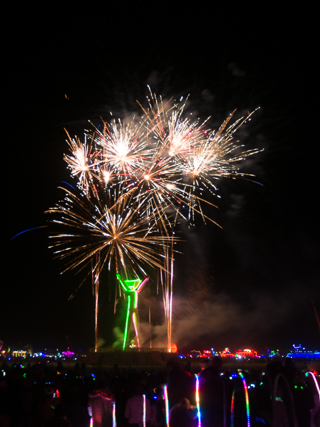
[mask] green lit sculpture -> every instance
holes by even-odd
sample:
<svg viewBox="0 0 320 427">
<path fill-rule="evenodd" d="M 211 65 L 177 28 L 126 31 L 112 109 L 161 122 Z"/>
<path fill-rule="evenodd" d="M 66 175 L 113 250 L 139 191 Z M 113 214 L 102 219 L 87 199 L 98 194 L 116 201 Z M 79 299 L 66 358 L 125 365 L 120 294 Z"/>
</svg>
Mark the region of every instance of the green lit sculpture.
<svg viewBox="0 0 320 427">
<path fill-rule="evenodd" d="M 127 296 L 127 306 L 125 326 L 124 332 L 123 345 L 123 350 L 125 350 L 127 346 L 128 336 L 133 325 L 135 335 L 137 342 L 137 347 L 140 348 L 139 332 L 138 317 L 138 295 L 144 285 L 150 279 L 146 278 L 142 281 L 138 278 L 139 279 L 127 280 L 122 280 L 120 274 L 117 274 L 117 277 L 120 283 L 122 288 Z"/>
</svg>

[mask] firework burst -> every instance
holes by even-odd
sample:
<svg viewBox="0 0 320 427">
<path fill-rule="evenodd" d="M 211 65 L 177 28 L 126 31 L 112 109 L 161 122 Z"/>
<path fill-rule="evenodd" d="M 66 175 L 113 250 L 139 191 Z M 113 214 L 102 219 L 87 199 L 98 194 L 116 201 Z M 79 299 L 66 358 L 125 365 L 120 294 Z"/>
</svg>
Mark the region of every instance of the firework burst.
<svg viewBox="0 0 320 427">
<path fill-rule="evenodd" d="M 59 227 L 59 231 L 53 233 L 50 237 L 54 241 L 51 246 L 54 250 L 54 254 L 65 261 L 66 266 L 64 271 L 75 269 L 84 269 L 99 253 L 99 260 L 95 265 L 94 269 L 98 274 L 107 266 L 108 270 L 114 269 L 117 274 L 120 270 L 127 277 L 132 274 L 137 278 L 139 270 L 146 274 L 143 266 L 147 264 L 153 267 L 164 267 L 159 259 L 168 238 L 160 231 L 156 218 L 145 211 L 138 210 L 131 194 L 118 195 L 116 188 L 111 199 L 106 192 L 103 197 L 96 198 L 92 195 L 90 199 L 79 197 L 64 187 L 65 198 L 55 206 L 47 211 L 55 217 L 50 221 Z"/>
<path fill-rule="evenodd" d="M 47 212 L 52 214 L 52 222 L 60 229 L 52 234 L 54 254 L 66 262 L 65 270 L 80 270 L 90 265 L 95 288 L 97 316 L 99 277 L 103 269 L 123 274 L 123 278 L 138 277 L 139 271 L 146 275 L 144 266 L 148 265 L 162 270 L 163 294 L 168 331 L 168 343 L 171 339 L 173 256 L 173 230 L 178 218 L 195 225 L 195 214 L 216 224 L 212 218 L 204 215 L 202 203 L 214 206 L 210 199 L 217 196 L 216 180 L 220 178 L 238 178 L 248 174 L 239 171 L 237 164 L 249 156 L 258 153 L 258 149 L 246 150 L 234 139 L 235 133 L 246 121 L 250 120 L 253 113 L 232 122 L 233 113 L 223 122 L 217 132 L 210 129 L 207 124 L 210 117 L 203 121 L 183 117 L 188 98 L 181 102 L 165 101 L 151 92 L 149 87 L 148 108 L 141 106 L 144 114 L 140 121 L 134 118 L 129 121 L 113 120 L 109 123 L 103 122 L 103 129 L 94 128 L 91 132 L 86 131 L 83 143 L 79 138 L 73 139 L 68 135 L 67 141 L 71 153 L 64 156 L 73 177 L 77 179 L 81 192 L 80 196 L 65 188 L 65 198 Z"/>
<path fill-rule="evenodd" d="M 130 122 L 124 123 L 120 120 L 114 120 L 110 123 L 103 122 L 103 132 L 96 129 L 93 138 L 93 142 L 95 146 L 96 158 L 96 167 L 102 171 L 107 170 L 112 170 L 114 175 L 118 175 L 118 182 L 127 183 L 140 176 L 144 169 L 144 164 L 151 154 L 151 151 L 147 144 L 147 137 L 141 122 L 137 122 L 134 117 Z"/>
</svg>

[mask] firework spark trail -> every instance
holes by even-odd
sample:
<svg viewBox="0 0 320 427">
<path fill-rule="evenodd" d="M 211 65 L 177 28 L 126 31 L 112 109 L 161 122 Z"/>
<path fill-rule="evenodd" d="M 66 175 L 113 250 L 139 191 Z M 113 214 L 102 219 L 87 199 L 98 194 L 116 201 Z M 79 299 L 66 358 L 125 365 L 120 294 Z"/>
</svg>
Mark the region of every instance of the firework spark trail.
<svg viewBox="0 0 320 427">
<path fill-rule="evenodd" d="M 71 151 L 72 155 L 65 155 L 64 158 L 68 165 L 68 167 L 71 171 L 71 177 L 78 177 L 78 186 L 87 196 L 89 193 L 90 185 L 92 180 L 91 171 L 92 166 L 91 162 L 92 158 L 92 148 L 91 144 L 87 140 L 85 133 L 85 141 L 82 143 L 79 138 L 74 139 L 70 137 L 69 133 L 65 130 L 68 137 L 67 142 Z"/>
<path fill-rule="evenodd" d="M 91 259 L 92 282 L 92 294 L 94 295 L 95 305 L 95 352 L 97 352 L 98 348 L 98 323 L 99 303 L 99 294 L 100 280 L 100 276 L 95 270 L 93 262 L 93 259 Z M 100 261 L 100 252 L 98 252 L 96 256 L 95 263 L 95 265 L 99 265 Z"/>
<path fill-rule="evenodd" d="M 165 316 L 165 320 L 167 332 L 167 347 L 169 352 L 171 352 L 171 346 L 172 344 L 171 340 L 172 334 L 172 306 L 173 284 L 173 266 L 174 262 L 173 255 L 173 238 L 169 248 L 169 244 L 166 248 L 165 265 L 164 263 L 165 268 L 160 270 L 160 280 L 162 288 L 164 312 Z"/>
</svg>

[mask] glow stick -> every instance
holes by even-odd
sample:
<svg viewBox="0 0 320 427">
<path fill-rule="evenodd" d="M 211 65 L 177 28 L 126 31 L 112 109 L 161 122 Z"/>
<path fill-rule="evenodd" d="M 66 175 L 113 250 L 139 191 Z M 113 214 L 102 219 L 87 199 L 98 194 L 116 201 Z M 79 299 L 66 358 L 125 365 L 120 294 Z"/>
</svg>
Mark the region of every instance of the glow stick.
<svg viewBox="0 0 320 427">
<path fill-rule="evenodd" d="M 167 389 L 167 385 L 164 385 L 163 389 L 163 393 L 165 402 L 165 406 L 166 420 L 166 426 L 169 427 L 170 427 L 169 414 L 169 405 Z"/>
<path fill-rule="evenodd" d="M 145 427 L 146 427 L 146 396 L 147 395 L 143 394 L 143 407 L 142 422 L 142 426 Z"/>
<path fill-rule="evenodd" d="M 195 375 L 196 379 L 196 401 L 197 413 L 198 423 L 198 427 L 201 427 L 201 417 L 200 404 L 199 387 L 199 377 L 196 373 Z"/>
<path fill-rule="evenodd" d="M 247 421 L 247 427 L 250 427 L 250 416 L 249 399 L 248 390 L 246 382 L 243 374 L 241 373 L 243 372 L 239 372 L 239 375 L 242 380 L 243 385 L 245 394 L 246 405 Z"/>
<path fill-rule="evenodd" d="M 113 427 L 117 427 L 116 416 L 116 404 L 117 403 L 113 402 L 112 420 L 112 425 Z"/>
</svg>

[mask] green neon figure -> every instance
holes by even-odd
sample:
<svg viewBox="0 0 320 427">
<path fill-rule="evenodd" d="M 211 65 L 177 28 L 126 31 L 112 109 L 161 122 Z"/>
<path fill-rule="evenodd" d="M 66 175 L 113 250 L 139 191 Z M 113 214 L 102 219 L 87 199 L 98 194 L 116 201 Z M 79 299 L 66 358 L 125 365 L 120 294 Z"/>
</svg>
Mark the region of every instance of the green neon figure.
<svg viewBox="0 0 320 427">
<path fill-rule="evenodd" d="M 133 324 L 135 336 L 137 341 L 137 346 L 140 350 L 139 332 L 138 327 L 138 295 L 144 285 L 150 279 L 146 278 L 142 281 L 139 279 L 127 280 L 123 280 L 119 274 L 116 275 L 120 283 L 122 288 L 127 296 L 127 304 L 126 319 L 124 332 L 123 347 L 123 351 L 127 346 L 128 336 L 131 328 Z"/>
</svg>

